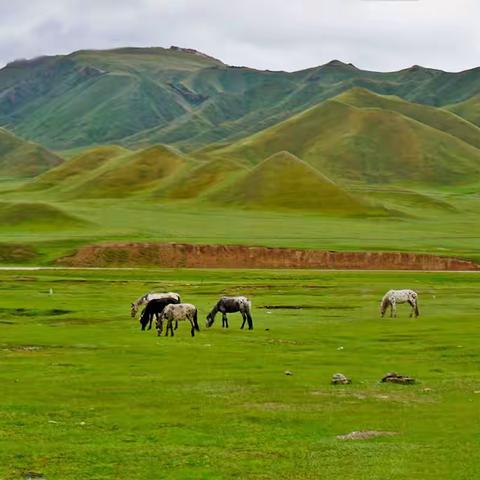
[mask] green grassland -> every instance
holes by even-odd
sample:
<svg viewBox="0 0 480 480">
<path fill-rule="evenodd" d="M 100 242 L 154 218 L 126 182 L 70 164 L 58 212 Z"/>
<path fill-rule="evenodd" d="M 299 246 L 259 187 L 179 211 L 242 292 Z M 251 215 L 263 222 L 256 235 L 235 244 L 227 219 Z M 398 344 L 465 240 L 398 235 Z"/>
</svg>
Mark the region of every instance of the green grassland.
<svg viewBox="0 0 480 480">
<path fill-rule="evenodd" d="M 480 277 L 475 273 L 399 273 L 266 270 L 159 270 L 152 264 L 149 270 L 0 270 L 0 479 L 34 478 L 65 479 L 298 479 L 339 478 L 355 480 L 474 479 L 478 477 L 480 379 L 477 326 Z M 82 245 L 106 241 L 147 241 L 292 247 L 342 251 L 403 251 L 463 257 L 480 262 L 480 134 L 478 108 L 480 68 L 454 74 L 416 66 L 391 73 L 368 72 L 338 61 L 298 72 L 271 72 L 230 66 L 196 51 L 174 48 L 126 48 L 108 51 L 80 51 L 68 55 L 13 62 L 0 70 L 0 133 L 0 265 L 50 266 Z M 129 302 L 148 290 L 176 291 L 200 308 L 201 332 L 193 339 L 183 323 L 174 338 L 158 338 L 129 317 Z M 205 315 L 220 294 L 241 294 L 253 298 L 255 331 L 239 331 L 240 319 L 232 316 L 229 330 L 203 328 Z M 408 307 L 399 307 L 400 319 L 379 319 L 377 302 L 388 288 L 414 288 L 420 293 L 420 319 L 408 319 Z M 413 386 L 383 385 L 378 380 L 390 370 L 416 377 L 418 382 Z M 361 430 L 390 431 L 397 435 L 354 441 L 339 440 L 335 436 Z M 334 387 L 328 382 L 336 371 L 353 378 L 352 385 Z"/>
<path fill-rule="evenodd" d="M 384 189 L 367 186 L 357 186 L 352 198 L 361 198 L 384 206 L 389 215 L 378 211 L 360 212 L 299 209 L 295 210 L 269 207 L 268 211 L 256 205 L 243 207 L 239 205 L 222 206 L 208 198 L 156 198 L 157 192 L 153 191 L 125 198 L 83 199 L 61 199 L 56 191 L 23 191 L 16 182 L 3 182 L 2 202 L 0 212 L 4 219 L 0 224 L 1 246 L 11 253 L 13 244 L 27 247 L 28 253 L 23 261 L 18 255 L 0 255 L 1 264 L 48 264 L 81 245 L 105 241 L 147 241 L 253 245 L 310 248 L 345 251 L 411 251 L 456 256 L 480 260 L 478 211 L 480 204 L 477 190 L 472 187 L 443 191 L 425 189 L 420 192 L 399 187 Z M 226 179 L 219 184 L 228 193 L 230 179 Z M 53 223 L 52 211 L 57 219 Z M 31 249 L 38 253 L 32 256 Z"/>
<path fill-rule="evenodd" d="M 444 273 L 351 273 L 308 271 L 109 270 L 105 271 L 1 271 L 0 350 L 0 479 L 13 480 L 35 472 L 51 479 L 163 478 L 168 479 L 276 479 L 280 477 L 292 479 L 436 479 L 469 480 L 478 477 L 480 378 L 477 328 L 480 281 L 478 274 Z M 129 301 L 151 289 L 176 291 L 199 308 L 201 331 L 192 339 L 186 325 L 181 322 L 174 338 L 156 337 L 153 332 L 141 332 L 138 321 L 129 317 Z M 204 326 L 205 315 L 220 294 L 247 294 L 253 301 L 254 331 L 241 331 L 239 314 L 231 315 L 229 331 L 221 329 L 219 318 L 209 331 Z M 408 307 L 399 306 L 399 319 L 379 319 L 378 302 L 386 288 L 409 287 L 419 291 L 421 316 L 417 320 L 408 318 Z M 365 430 L 391 431 L 399 435 L 365 440 L 337 440 L 336 435 Z M 380 384 L 379 379 L 389 371 L 414 376 L 418 382 L 411 386 Z M 354 380 L 350 386 L 330 386 L 330 377 L 340 371 Z"/>
</svg>

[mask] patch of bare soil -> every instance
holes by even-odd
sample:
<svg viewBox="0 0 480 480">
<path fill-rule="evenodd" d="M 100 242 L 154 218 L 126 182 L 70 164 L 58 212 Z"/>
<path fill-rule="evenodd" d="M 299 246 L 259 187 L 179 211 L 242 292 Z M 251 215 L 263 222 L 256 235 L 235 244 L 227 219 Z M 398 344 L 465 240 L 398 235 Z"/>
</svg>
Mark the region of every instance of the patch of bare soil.
<svg viewBox="0 0 480 480">
<path fill-rule="evenodd" d="M 76 267 L 129 267 L 133 266 L 152 267 L 182 268 L 293 268 L 391 270 L 423 270 L 432 271 L 453 270 L 480 270 L 480 265 L 467 260 L 424 254 L 393 252 L 338 252 L 309 249 L 276 248 L 230 245 L 201 245 L 170 243 L 125 242 L 115 243 L 111 242 L 84 246 L 80 248 L 72 255 L 60 258 L 56 261 L 57 265 Z"/>
<path fill-rule="evenodd" d="M 398 432 L 382 431 L 377 431 L 371 430 L 373 431 L 355 431 L 347 434 L 341 435 L 337 435 L 336 439 L 345 440 L 365 440 L 378 437 L 385 436 L 391 436 L 398 435 Z"/>
</svg>

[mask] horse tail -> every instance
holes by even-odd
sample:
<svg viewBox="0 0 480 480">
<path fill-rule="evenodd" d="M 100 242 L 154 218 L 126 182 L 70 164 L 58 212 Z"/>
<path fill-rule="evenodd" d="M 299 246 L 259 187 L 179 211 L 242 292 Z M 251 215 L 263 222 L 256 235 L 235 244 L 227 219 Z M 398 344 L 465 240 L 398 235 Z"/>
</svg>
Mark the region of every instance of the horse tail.
<svg viewBox="0 0 480 480">
<path fill-rule="evenodd" d="M 388 293 L 383 296 L 380 306 L 380 312 L 382 316 L 384 315 L 387 309 L 390 304 Z"/>
<path fill-rule="evenodd" d="M 200 331 L 198 323 L 198 313 L 197 309 L 195 309 L 193 319 L 194 326 L 195 330 Z"/>
</svg>

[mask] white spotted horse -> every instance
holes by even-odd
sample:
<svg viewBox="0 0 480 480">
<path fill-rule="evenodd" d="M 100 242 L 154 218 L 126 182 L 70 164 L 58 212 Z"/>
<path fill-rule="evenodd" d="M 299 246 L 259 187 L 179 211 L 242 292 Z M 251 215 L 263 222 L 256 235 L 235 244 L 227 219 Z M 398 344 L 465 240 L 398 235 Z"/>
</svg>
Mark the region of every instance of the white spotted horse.
<svg viewBox="0 0 480 480">
<path fill-rule="evenodd" d="M 403 290 L 390 290 L 386 293 L 382 299 L 380 307 L 380 311 L 382 318 L 383 318 L 389 306 L 390 308 L 390 317 L 397 317 L 397 312 L 396 308 L 397 304 L 407 303 L 412 307 L 410 315 L 411 318 L 414 314 L 416 318 L 419 316 L 418 301 L 418 294 L 412 290 L 407 289 Z"/>
</svg>

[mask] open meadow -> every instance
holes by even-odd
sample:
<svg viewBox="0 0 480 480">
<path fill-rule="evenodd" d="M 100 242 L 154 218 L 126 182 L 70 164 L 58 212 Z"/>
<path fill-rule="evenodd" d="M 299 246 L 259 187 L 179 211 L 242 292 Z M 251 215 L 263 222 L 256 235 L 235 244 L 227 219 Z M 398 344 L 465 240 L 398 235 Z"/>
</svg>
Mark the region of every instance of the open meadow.
<svg viewBox="0 0 480 480">
<path fill-rule="evenodd" d="M 97 480 L 271 480 L 475 480 L 480 478 L 480 342 L 478 332 L 480 309 L 480 72 L 475 59 L 452 72 L 444 65 L 419 66 L 421 47 L 408 32 L 409 43 L 398 32 L 399 10 L 422 2 L 305 2 L 326 11 L 310 15 L 316 22 L 327 15 L 326 4 L 356 3 L 351 17 L 344 5 L 328 24 L 303 27 L 295 18 L 303 2 L 290 2 L 287 24 L 274 21 L 280 8 L 228 4 L 229 28 L 204 28 L 206 9 L 186 0 L 166 15 L 139 17 L 140 5 L 170 2 L 136 2 L 131 15 L 123 15 L 121 2 L 99 2 L 70 17 L 88 19 L 88 43 L 67 54 L 78 31 L 71 22 L 57 21 L 48 0 L 39 8 L 24 9 L 33 17 L 44 11 L 53 16 L 34 22 L 34 45 L 60 28 L 48 49 L 37 48 L 16 58 L 14 45 L 23 46 L 29 23 L 6 13 L 8 41 L 0 55 L 0 479 Z M 262 56 L 270 56 L 269 37 L 280 32 L 278 59 L 299 58 L 313 47 L 315 65 L 239 66 L 192 48 L 119 46 L 109 40 L 129 38 L 104 26 L 94 5 L 101 5 L 112 24 L 147 31 L 150 19 L 159 35 L 185 24 L 173 11 L 192 10 L 200 35 L 227 30 L 239 35 L 237 7 L 257 23 L 264 13 L 275 32 L 249 30 L 244 46 L 262 43 Z M 192 338 L 184 321 L 173 338 L 158 337 L 155 331 L 141 331 L 139 321 L 130 317 L 130 303 L 147 292 L 178 292 L 183 302 L 197 305 L 201 330 Z M 230 315 L 230 329 L 222 329 L 220 318 L 207 330 L 205 317 L 221 295 L 249 296 L 253 304 L 254 331 L 240 330 L 240 313 Z M 420 318 L 410 319 L 408 306 L 399 304 L 399 318 L 380 318 L 379 301 L 389 289 L 414 289 L 419 295 Z M 423 61 L 452 53 L 460 63 L 462 48 L 451 43 L 478 33 L 472 21 L 472 35 L 461 26 L 422 30 L 422 38 L 444 38 Z M 389 62 L 362 64 L 374 54 L 359 41 L 374 9 L 391 12 L 373 23 L 389 37 L 371 43 L 376 51 L 384 44 Z M 363 52 L 353 59 L 325 61 L 326 50 L 349 56 L 349 49 L 330 50 L 339 40 L 335 24 L 341 18 L 348 19 L 348 35 Z M 303 48 L 288 40 L 291 27 L 296 34 L 321 32 L 333 39 L 310 38 Z M 415 378 L 411 385 L 380 382 L 389 371 Z M 112 37 L 95 48 L 95 27 Z M 351 384 L 331 385 L 336 372 L 353 379 Z M 396 56 L 404 42 L 414 62 Z M 217 41 L 244 63 L 230 42 Z M 407 21 L 414 28 L 427 9 Z M 223 2 L 212 2 L 218 20 Z M 249 306 L 248 299 L 224 300 Z M 429 28 L 441 9 L 437 4 Z"/>
<path fill-rule="evenodd" d="M 478 479 L 480 464 L 478 457 L 480 424 L 479 313 L 480 277 L 477 273 L 343 272 L 284 270 L 124 270 L 24 270 L 0 272 L 2 307 L 0 313 L 0 479 L 9 480 L 25 478 L 72 479 L 299 479 L 338 478 L 355 480 Z M 198 305 L 201 331 L 192 339 L 186 324 L 181 322 L 174 338 L 157 337 L 153 331 L 142 332 L 138 321 L 129 317 L 129 303 L 148 290 L 179 291 L 183 301 Z M 223 330 L 219 317 L 211 329 L 205 329 L 205 315 L 221 294 L 245 294 L 253 300 L 254 331 L 240 331 L 240 314 L 230 315 L 230 330 Z M 412 288 L 419 292 L 420 318 L 408 318 L 409 307 L 400 305 L 398 319 L 380 318 L 377 303 L 388 288 Z M 382 384 L 378 381 L 389 371 L 415 377 L 415 385 Z M 373 430 L 397 433 L 364 440 L 340 440 L 337 435 Z M 352 379 L 352 385 L 330 385 L 331 375 L 340 371 Z"/>
</svg>

